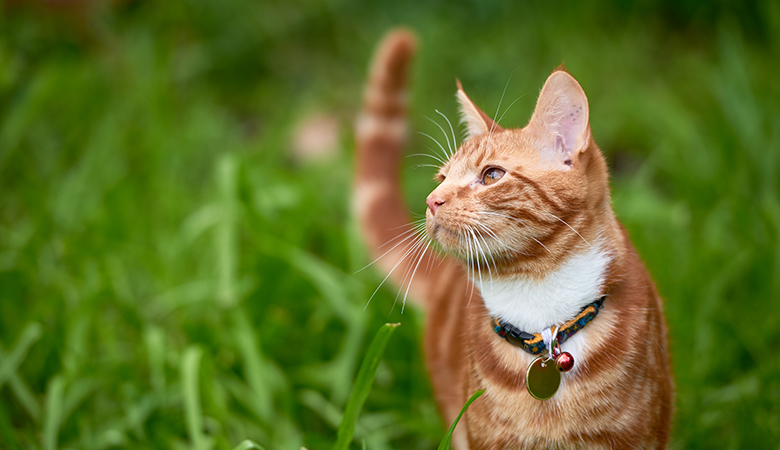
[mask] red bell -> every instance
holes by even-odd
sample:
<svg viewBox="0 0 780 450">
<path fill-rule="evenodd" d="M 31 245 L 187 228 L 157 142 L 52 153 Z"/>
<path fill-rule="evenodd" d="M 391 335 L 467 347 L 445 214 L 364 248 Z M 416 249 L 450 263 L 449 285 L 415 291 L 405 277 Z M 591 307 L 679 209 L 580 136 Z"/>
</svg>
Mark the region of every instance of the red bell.
<svg viewBox="0 0 780 450">
<path fill-rule="evenodd" d="M 574 364 L 574 358 L 570 353 L 566 352 L 562 352 L 556 356 L 555 355 L 554 361 L 557 369 L 561 372 L 567 372 L 573 368 Z"/>
</svg>

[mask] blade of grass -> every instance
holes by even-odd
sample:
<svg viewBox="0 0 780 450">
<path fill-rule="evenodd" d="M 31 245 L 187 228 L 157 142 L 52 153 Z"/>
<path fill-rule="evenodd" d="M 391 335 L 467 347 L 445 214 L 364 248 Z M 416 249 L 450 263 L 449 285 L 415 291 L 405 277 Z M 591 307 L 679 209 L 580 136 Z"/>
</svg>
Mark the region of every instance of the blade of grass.
<svg viewBox="0 0 780 450">
<path fill-rule="evenodd" d="M 217 175 L 224 209 L 222 219 L 218 225 L 216 236 L 218 271 L 218 297 L 221 307 L 231 308 L 237 304 L 236 283 L 238 252 L 236 241 L 236 217 L 238 210 L 236 199 L 238 162 L 231 154 L 225 154 L 218 162 Z"/>
<path fill-rule="evenodd" d="M 257 412 L 260 418 L 269 422 L 273 416 L 273 406 L 272 399 L 274 387 L 270 375 L 257 342 L 258 341 L 247 318 L 247 314 L 240 307 L 232 312 L 235 339 L 242 357 L 244 368 L 244 376 L 251 390 L 251 395 L 247 400 L 254 404 L 253 411 Z"/>
<path fill-rule="evenodd" d="M 23 330 L 16 346 L 6 355 L 2 356 L 2 360 L 0 360 L 0 388 L 16 372 L 19 366 L 24 359 L 29 349 L 40 337 L 42 332 L 40 323 L 34 322 L 27 325 Z"/>
<path fill-rule="evenodd" d="M 361 365 L 338 431 L 337 441 L 333 448 L 335 450 L 347 450 L 353 437 L 358 414 L 368 395 L 381 357 L 392 334 L 401 323 L 390 324 L 386 323 L 380 329 L 375 336 Z"/>
<path fill-rule="evenodd" d="M 150 382 L 155 393 L 163 406 L 166 402 L 165 387 L 166 387 L 165 372 L 165 338 L 164 331 L 160 328 L 156 326 L 149 326 L 144 332 L 143 337 L 146 347 L 148 355 L 150 371 Z"/>
<path fill-rule="evenodd" d="M 205 450 L 205 442 L 203 434 L 203 420 L 200 402 L 198 374 L 202 350 L 194 345 L 187 348 L 184 352 L 181 365 L 183 394 L 187 428 L 192 443 L 192 447 L 196 450 Z"/>
<path fill-rule="evenodd" d="M 478 398 L 484 393 L 484 389 L 478 391 L 474 393 L 464 406 L 461 411 L 452 424 L 439 445 L 438 450 L 449 450 L 453 433 L 458 423 L 462 416 L 470 405 Z"/>
<path fill-rule="evenodd" d="M 26 356 L 31 346 L 39 339 L 42 334 L 41 325 L 36 322 L 27 325 L 22 332 L 18 340 L 16 347 L 10 352 L 6 354 L 0 344 L 0 389 L 7 380 L 12 391 L 31 417 L 37 421 L 40 417 L 40 406 L 29 388 L 17 372 L 18 368 L 21 364 Z"/>
<path fill-rule="evenodd" d="M 35 396 L 30 389 L 20 377 L 16 373 L 9 378 L 9 387 L 16 397 L 17 399 L 29 414 L 37 423 L 41 416 L 41 409 Z"/>
<path fill-rule="evenodd" d="M 56 375 L 50 381 L 47 389 L 43 433 L 42 438 L 44 450 L 56 450 L 57 448 L 59 429 L 61 424 L 65 381 L 62 375 Z"/>
</svg>

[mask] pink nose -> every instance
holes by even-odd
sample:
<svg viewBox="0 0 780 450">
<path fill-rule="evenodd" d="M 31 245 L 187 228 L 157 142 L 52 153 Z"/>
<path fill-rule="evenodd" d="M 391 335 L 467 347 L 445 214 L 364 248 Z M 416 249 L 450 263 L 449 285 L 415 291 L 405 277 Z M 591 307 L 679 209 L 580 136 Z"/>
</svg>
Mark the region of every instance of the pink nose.
<svg viewBox="0 0 780 450">
<path fill-rule="evenodd" d="M 428 207 L 433 215 L 435 215 L 436 211 L 439 207 L 445 203 L 444 201 L 437 197 L 433 196 L 429 196 L 426 201 Z"/>
</svg>

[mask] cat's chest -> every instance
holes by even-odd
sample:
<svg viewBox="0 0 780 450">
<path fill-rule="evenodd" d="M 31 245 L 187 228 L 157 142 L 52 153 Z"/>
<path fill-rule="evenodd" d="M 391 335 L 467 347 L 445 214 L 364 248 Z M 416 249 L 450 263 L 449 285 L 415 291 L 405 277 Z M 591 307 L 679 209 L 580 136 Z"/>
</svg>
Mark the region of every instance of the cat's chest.
<svg viewBox="0 0 780 450">
<path fill-rule="evenodd" d="M 586 305 L 602 297 L 605 281 L 610 260 L 609 254 L 595 245 L 578 254 L 573 255 L 555 271 L 540 279 L 534 279 L 518 277 L 511 279 L 494 279 L 474 280 L 480 290 L 486 307 L 491 317 L 499 319 L 529 333 L 539 333 L 544 329 L 563 324 L 578 315 Z M 583 349 L 588 346 L 589 335 L 587 326 L 572 336 L 563 345 L 563 350 L 572 354 L 576 358 L 583 356 Z M 532 360 L 533 356 L 518 348 L 518 358 Z"/>
</svg>

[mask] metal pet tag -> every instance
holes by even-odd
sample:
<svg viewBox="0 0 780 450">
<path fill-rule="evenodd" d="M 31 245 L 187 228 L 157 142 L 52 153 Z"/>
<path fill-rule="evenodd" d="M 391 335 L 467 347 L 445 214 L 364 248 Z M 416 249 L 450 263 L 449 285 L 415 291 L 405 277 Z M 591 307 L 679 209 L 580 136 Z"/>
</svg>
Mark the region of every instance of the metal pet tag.
<svg viewBox="0 0 780 450">
<path fill-rule="evenodd" d="M 561 374 L 557 368 L 553 360 L 546 361 L 546 356 L 539 356 L 528 367 L 526 375 L 526 386 L 530 395 L 539 400 L 546 400 L 554 396 L 559 387 L 561 379 Z"/>
</svg>

